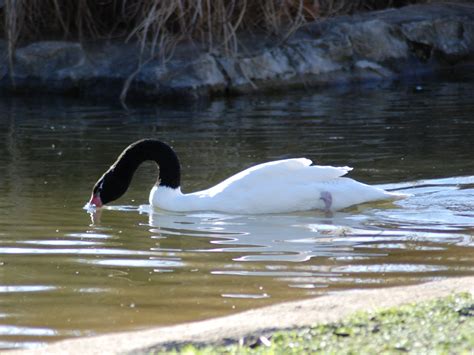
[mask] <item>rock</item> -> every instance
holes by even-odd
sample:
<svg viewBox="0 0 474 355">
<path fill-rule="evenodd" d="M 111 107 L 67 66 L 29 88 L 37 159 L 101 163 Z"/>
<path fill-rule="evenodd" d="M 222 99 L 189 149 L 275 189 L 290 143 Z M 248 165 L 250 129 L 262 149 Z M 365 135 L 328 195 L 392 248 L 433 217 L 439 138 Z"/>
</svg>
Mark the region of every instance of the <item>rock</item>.
<svg viewBox="0 0 474 355">
<path fill-rule="evenodd" d="M 17 75 L 45 78 L 52 77 L 59 75 L 62 70 L 69 70 L 77 66 L 84 64 L 86 56 L 84 51 L 79 43 L 47 41 L 30 44 L 25 47 L 17 49 L 15 53 L 15 66 L 18 70 Z"/>
<path fill-rule="evenodd" d="M 188 97 L 194 97 L 214 91 L 223 90 L 227 84 L 225 77 L 214 57 L 207 53 L 203 53 L 193 60 L 185 61 L 172 61 L 163 66 L 159 61 L 154 61 L 144 66 L 137 76 L 133 90 L 141 91 L 140 83 L 144 83 L 146 87 L 146 96 L 151 97 L 158 97 L 163 94 L 168 95 L 177 95 L 181 94 Z"/>
<path fill-rule="evenodd" d="M 372 62 L 365 60 L 361 60 L 355 63 L 355 68 L 363 73 L 368 72 L 366 73 L 371 72 L 375 75 L 374 78 L 378 77 L 383 78 L 388 78 L 393 77 L 394 73 L 391 71 L 374 62 Z"/>
<path fill-rule="evenodd" d="M 399 34 L 396 27 L 383 21 L 376 19 L 354 24 L 342 24 L 342 29 L 351 42 L 355 58 L 360 58 L 378 62 L 382 62 L 388 59 L 392 59 L 407 58 L 409 54 L 409 48 L 407 44 Z"/>
<path fill-rule="evenodd" d="M 176 49 L 176 55 L 164 64 L 159 58 L 145 55 L 140 58 L 138 44 L 108 43 L 92 43 L 84 44 L 54 41 L 38 42 L 16 49 L 14 72 L 8 73 L 5 41 L 0 42 L 0 90 L 60 93 L 74 92 L 85 96 L 118 97 L 127 82 L 129 97 L 153 99 L 176 97 L 194 98 L 233 93 L 244 93 L 268 90 L 285 90 L 291 87 L 313 87 L 324 85 L 381 80 L 387 81 L 402 76 L 410 76 L 450 68 L 462 68 L 474 64 L 474 6 L 467 4 L 428 4 L 333 18 L 308 24 L 295 33 L 283 43 L 272 43 L 268 38 L 262 41 L 246 38 L 245 50 L 233 56 L 207 52 L 195 45 L 183 44 Z"/>
<path fill-rule="evenodd" d="M 474 24 L 471 22 L 465 22 L 458 18 L 443 18 L 432 21 L 427 20 L 404 24 L 401 27 L 402 32 L 412 46 L 422 44 L 429 52 L 428 56 L 437 55 L 452 64 L 455 64 L 463 59 L 473 55 L 474 41 Z"/>
</svg>

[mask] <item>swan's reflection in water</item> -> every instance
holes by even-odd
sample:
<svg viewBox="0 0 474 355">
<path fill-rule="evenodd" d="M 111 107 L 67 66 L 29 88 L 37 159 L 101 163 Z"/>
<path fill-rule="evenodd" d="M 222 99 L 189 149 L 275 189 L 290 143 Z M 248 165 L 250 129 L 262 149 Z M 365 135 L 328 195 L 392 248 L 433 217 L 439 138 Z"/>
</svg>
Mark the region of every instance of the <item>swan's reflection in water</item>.
<svg viewBox="0 0 474 355">
<path fill-rule="evenodd" d="M 314 257 L 357 256 L 364 256 L 354 250 L 359 243 L 356 239 L 347 239 L 348 234 L 367 232 L 371 234 L 383 234 L 383 231 L 361 231 L 357 229 L 358 221 L 351 220 L 348 215 L 341 213 L 329 219 L 314 212 L 314 216 L 310 214 L 245 216 L 234 216 L 211 213 L 199 213 L 182 215 L 161 211 L 149 211 L 150 232 L 155 236 L 163 238 L 171 237 L 175 235 L 186 235 L 190 237 L 203 237 L 209 239 L 209 245 L 204 248 L 194 249 L 193 252 L 216 253 L 224 252 L 240 254 L 234 261 L 267 261 L 302 262 Z M 147 206 L 141 210 L 150 208 Z"/>
</svg>

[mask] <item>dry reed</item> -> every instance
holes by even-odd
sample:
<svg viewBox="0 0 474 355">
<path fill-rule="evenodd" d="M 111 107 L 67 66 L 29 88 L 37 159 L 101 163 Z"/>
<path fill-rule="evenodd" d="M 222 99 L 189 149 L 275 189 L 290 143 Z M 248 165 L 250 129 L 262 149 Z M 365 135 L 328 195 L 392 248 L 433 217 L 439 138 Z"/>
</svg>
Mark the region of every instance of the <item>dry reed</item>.
<svg viewBox="0 0 474 355">
<path fill-rule="evenodd" d="M 164 61 L 171 56 L 176 45 L 183 41 L 194 41 L 204 48 L 229 55 L 237 53 L 239 49 L 239 34 L 243 32 L 256 32 L 279 36 L 284 39 L 305 23 L 321 17 L 391 6 L 398 6 L 415 2 L 425 2 L 429 0 L 99 0 L 0 0 L 0 30 L 8 45 L 9 68 L 12 74 L 15 47 L 28 41 L 58 39 L 83 41 L 90 40 L 111 39 L 136 42 L 140 45 L 141 61 L 145 61 L 158 55 Z"/>
<path fill-rule="evenodd" d="M 190 40 L 197 41 L 209 49 L 220 50 L 228 54 L 237 52 L 238 46 L 238 32 L 243 31 L 260 31 L 269 34 L 287 34 L 306 22 L 322 16 L 330 16 L 342 13 L 349 13 L 362 9 L 371 9 L 422 1 L 410 0 L 101 0 L 0 0 L 0 7 L 3 35 L 13 49 L 19 42 L 46 39 L 90 40 L 115 38 L 139 42 L 143 51 L 147 48 L 156 53 L 182 40 Z"/>
</svg>

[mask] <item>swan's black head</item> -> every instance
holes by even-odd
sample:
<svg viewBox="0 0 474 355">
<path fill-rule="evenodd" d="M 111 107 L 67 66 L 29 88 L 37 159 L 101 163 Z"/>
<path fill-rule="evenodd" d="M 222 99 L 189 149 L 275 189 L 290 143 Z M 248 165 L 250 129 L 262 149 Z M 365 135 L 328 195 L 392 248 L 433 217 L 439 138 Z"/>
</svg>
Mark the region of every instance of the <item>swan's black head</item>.
<svg viewBox="0 0 474 355">
<path fill-rule="evenodd" d="M 117 199 L 123 195 L 127 191 L 130 181 L 119 174 L 115 173 L 114 169 L 110 169 L 97 181 L 93 188 L 91 199 L 89 203 L 99 207 Z"/>
<path fill-rule="evenodd" d="M 98 180 L 94 186 L 89 204 L 100 207 L 121 197 L 127 190 L 132 180 L 133 174 L 141 163 L 148 160 L 155 161 L 158 165 L 160 169 L 159 180 L 160 185 L 176 188 L 180 186 L 180 166 L 179 161 L 175 153 L 170 146 L 160 141 L 152 139 L 143 139 L 129 145 L 120 155 L 115 162 L 103 176 Z"/>
</svg>

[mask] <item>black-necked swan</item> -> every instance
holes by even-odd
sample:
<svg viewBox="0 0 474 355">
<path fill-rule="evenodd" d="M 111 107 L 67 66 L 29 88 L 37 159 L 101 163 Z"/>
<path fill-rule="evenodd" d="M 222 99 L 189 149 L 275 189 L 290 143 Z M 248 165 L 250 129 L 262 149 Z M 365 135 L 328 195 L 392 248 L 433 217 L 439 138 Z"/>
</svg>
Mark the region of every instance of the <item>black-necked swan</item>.
<svg viewBox="0 0 474 355">
<path fill-rule="evenodd" d="M 243 214 L 282 213 L 318 209 L 328 211 L 340 210 L 355 205 L 371 201 L 402 198 L 406 195 L 389 192 L 382 189 L 364 184 L 343 176 L 353 168 L 347 167 L 318 166 L 312 164 L 311 160 L 304 158 L 297 158 L 274 161 L 253 166 L 230 177 L 209 189 L 187 194 L 181 193 L 180 180 L 180 164 L 177 156 L 169 145 L 154 139 L 142 139 L 128 146 L 94 186 L 89 205 L 100 207 L 121 197 L 127 190 L 135 171 L 142 162 L 150 160 L 156 162 L 159 167 L 159 179 L 150 192 L 149 201 L 151 205 L 165 210 L 181 212 L 194 211 L 210 211 Z"/>
</svg>

